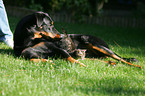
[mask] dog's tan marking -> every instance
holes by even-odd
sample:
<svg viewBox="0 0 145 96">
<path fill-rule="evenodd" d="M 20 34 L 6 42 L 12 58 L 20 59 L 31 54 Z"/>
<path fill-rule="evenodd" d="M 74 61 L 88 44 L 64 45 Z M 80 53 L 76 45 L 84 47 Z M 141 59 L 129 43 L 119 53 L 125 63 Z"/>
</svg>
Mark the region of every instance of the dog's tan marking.
<svg viewBox="0 0 145 96">
<path fill-rule="evenodd" d="M 40 46 L 43 46 L 44 44 L 44 42 L 41 42 L 37 44 L 32 47 L 33 48 Z"/>
<path fill-rule="evenodd" d="M 34 35 L 33 39 L 38 38 L 42 38 L 42 35 L 41 37 L 40 32 L 35 32 Z"/>
<path fill-rule="evenodd" d="M 54 23 L 55 22 L 51 22 L 52 26 Z"/>
<path fill-rule="evenodd" d="M 56 34 L 55 38 L 60 38 L 60 35 L 58 34 Z"/>
<path fill-rule="evenodd" d="M 39 34 L 41 33 L 42 34 L 49 37 L 54 38 L 55 38 L 55 35 L 50 32 L 41 31 Z"/>
<path fill-rule="evenodd" d="M 45 32 L 46 31 L 36 32 L 34 33 L 34 36 L 33 39 L 35 39 L 35 38 L 42 38 L 42 35 L 48 36 L 47 37 L 55 38 L 55 35 L 50 32 Z M 43 34 L 41 35 L 41 34 Z"/>
</svg>

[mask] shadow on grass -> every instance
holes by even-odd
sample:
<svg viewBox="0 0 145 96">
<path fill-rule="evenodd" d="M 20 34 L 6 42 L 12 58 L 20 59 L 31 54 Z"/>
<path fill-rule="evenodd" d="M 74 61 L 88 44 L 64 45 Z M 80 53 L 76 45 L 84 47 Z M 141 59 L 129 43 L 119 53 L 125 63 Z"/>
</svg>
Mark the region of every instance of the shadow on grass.
<svg viewBox="0 0 145 96">
<path fill-rule="evenodd" d="M 13 49 L 0 49 L 0 54 L 4 54 L 2 53 L 9 55 L 13 55 L 14 57 L 14 53 Z"/>
<path fill-rule="evenodd" d="M 15 58 L 17 58 L 14 53 L 13 49 L 0 49 L 0 54 L 5 54 L 13 56 Z"/>
</svg>

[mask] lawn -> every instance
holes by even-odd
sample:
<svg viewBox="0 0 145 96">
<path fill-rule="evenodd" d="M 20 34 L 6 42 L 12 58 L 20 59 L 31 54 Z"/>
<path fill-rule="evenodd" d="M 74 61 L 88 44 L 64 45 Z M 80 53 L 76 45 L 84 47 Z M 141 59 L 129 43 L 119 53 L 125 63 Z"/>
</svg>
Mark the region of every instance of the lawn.
<svg viewBox="0 0 145 96">
<path fill-rule="evenodd" d="M 31 62 L 20 57 L 15 57 L 13 51 L 3 43 L 0 43 L 0 96 L 4 95 L 5 96 L 20 96 L 18 95 L 27 96 L 125 96 L 145 96 L 145 80 L 144 76 L 145 70 L 144 71 L 145 65 L 145 29 L 131 28 L 109 27 L 101 26 L 97 25 L 79 24 L 69 24 L 60 22 L 56 22 L 55 25 L 57 29 L 61 32 L 62 27 L 67 30 L 68 33 L 77 33 L 94 35 L 99 37 L 106 41 L 110 48 L 114 52 L 124 57 L 132 57 L 137 58 L 139 62 L 133 63 L 143 67 L 142 70 L 138 68 L 119 62 L 118 61 L 116 66 L 112 66 L 105 63 L 101 60 L 95 59 L 97 60 L 78 60 L 88 66 L 86 67 L 80 67 L 80 66 L 61 59 L 53 60 L 55 59 L 50 58 L 55 64 L 55 65 L 47 62 L 45 63 L 42 62 L 36 63 Z M 9 19 L 11 28 L 14 33 L 16 25 L 19 20 L 19 18 L 10 17 Z M 109 58 L 105 59 L 106 60 L 111 60 L 115 61 L 115 60 Z"/>
</svg>

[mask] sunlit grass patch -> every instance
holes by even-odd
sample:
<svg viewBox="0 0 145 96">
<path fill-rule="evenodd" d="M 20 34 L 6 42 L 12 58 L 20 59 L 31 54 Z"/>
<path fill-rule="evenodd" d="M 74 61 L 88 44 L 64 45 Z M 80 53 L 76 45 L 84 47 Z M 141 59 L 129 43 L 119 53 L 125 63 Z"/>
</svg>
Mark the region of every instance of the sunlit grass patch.
<svg viewBox="0 0 145 96">
<path fill-rule="evenodd" d="M 35 63 L 25 59 L 21 57 L 16 57 L 11 49 L 3 43 L 0 43 L 0 95 L 4 95 L 17 96 L 21 95 L 24 96 L 104 96 L 102 95 L 109 96 L 116 96 L 120 95 L 131 96 L 143 96 L 145 93 L 144 75 L 145 71 L 144 72 L 145 64 L 145 50 L 144 43 L 145 45 L 144 34 L 144 30 L 135 28 L 125 28 L 107 27 L 95 25 L 81 24 L 74 24 L 56 23 L 56 29 L 61 30 L 60 26 L 64 26 L 68 33 L 78 33 L 90 34 L 101 37 L 102 39 L 106 41 L 110 48 L 114 52 L 124 57 L 132 57 L 137 58 L 139 62 L 135 62 L 134 64 L 142 66 L 143 68 L 142 70 L 138 68 L 132 66 L 128 66 L 128 65 L 110 58 L 104 59 L 99 59 L 91 60 L 93 59 L 79 60 L 79 61 L 85 64 L 88 67 L 82 67 L 78 64 L 73 64 L 68 61 L 58 58 L 59 59 L 48 58 L 53 61 L 53 63 L 45 62 L 41 62 Z M 112 60 L 117 63 L 115 66 L 112 66 L 102 61 Z M 14 19 L 11 17 L 11 23 L 13 26 L 12 31 L 14 32 L 15 27 L 16 23 L 12 24 Z"/>
</svg>

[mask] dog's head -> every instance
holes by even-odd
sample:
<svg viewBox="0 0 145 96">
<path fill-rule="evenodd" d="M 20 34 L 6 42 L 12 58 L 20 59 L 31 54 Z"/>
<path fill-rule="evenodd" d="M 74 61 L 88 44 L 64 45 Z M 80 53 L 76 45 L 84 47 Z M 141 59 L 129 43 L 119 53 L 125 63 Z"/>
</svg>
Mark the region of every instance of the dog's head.
<svg viewBox="0 0 145 96">
<path fill-rule="evenodd" d="M 61 34 L 55 29 L 55 28 L 53 24 L 53 20 L 51 18 L 47 13 L 41 12 L 37 12 L 35 13 L 34 13 L 36 20 L 36 25 L 34 29 L 34 27 L 30 30 L 32 31 L 33 29 L 34 35 L 35 37 L 33 38 L 37 37 L 40 38 L 38 37 L 42 37 L 39 33 L 43 34 L 52 38 L 56 37 L 57 36 Z"/>
<path fill-rule="evenodd" d="M 52 37 L 50 38 L 59 37 L 60 35 L 60 34 L 55 28 L 53 24 L 53 20 L 51 18 L 47 13 L 41 12 L 35 12 L 35 13 L 28 15 L 22 18 L 17 25 L 16 29 L 14 33 L 14 50 L 16 55 L 20 55 L 22 50 L 25 48 L 30 47 L 28 46 L 33 46 L 35 44 L 34 39 L 37 38 L 41 38 L 39 39 L 40 41 L 42 37 L 42 40 L 46 38 L 43 38 L 45 34 L 45 37 Z"/>
</svg>

